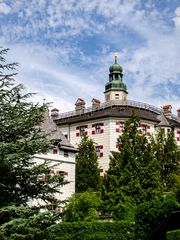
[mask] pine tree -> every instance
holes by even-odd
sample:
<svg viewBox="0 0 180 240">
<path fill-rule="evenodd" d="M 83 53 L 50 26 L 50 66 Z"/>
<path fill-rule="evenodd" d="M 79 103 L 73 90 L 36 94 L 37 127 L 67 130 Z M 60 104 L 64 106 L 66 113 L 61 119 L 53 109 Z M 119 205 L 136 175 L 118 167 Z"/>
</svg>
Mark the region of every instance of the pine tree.
<svg viewBox="0 0 180 240">
<path fill-rule="evenodd" d="M 153 153 L 151 143 L 148 142 L 147 138 L 144 134 L 140 134 L 138 129 L 139 125 L 139 121 L 136 116 L 133 115 L 126 123 L 123 133 L 118 138 L 119 152 L 112 152 L 110 159 L 110 165 L 108 170 L 104 177 L 102 192 L 102 196 L 107 210 L 111 210 L 116 208 L 120 204 L 127 202 L 131 203 L 135 205 L 147 200 L 158 199 L 161 195 L 161 186 L 159 164 Z"/>
<path fill-rule="evenodd" d="M 35 199 L 40 199 L 45 203 L 50 205 L 56 202 L 54 195 L 55 192 L 59 192 L 59 188 L 63 183 L 63 178 L 61 175 L 51 176 L 49 172 L 48 162 L 38 165 L 33 162 L 33 155 L 39 153 L 45 153 L 49 148 L 50 144 L 45 135 L 39 126 L 43 119 L 43 115 L 47 107 L 47 104 L 40 105 L 38 104 L 34 104 L 28 99 L 33 95 L 29 93 L 24 93 L 24 87 L 20 84 L 16 84 L 14 78 L 16 74 L 14 72 L 18 64 L 14 63 L 10 64 L 6 63 L 5 55 L 6 55 L 9 49 L 0 49 L 0 207 L 8 206 L 13 204 L 17 206 L 25 205 Z"/>
<path fill-rule="evenodd" d="M 179 166 L 180 156 L 180 149 L 177 144 L 175 140 L 174 131 L 172 130 L 167 133 L 167 135 L 165 135 L 165 133 L 163 129 L 159 129 L 157 136 L 153 139 L 154 149 L 155 154 L 160 164 L 161 176 L 163 182 L 164 190 L 167 191 L 171 190 L 175 184 L 174 174 L 177 172 Z"/>
<path fill-rule="evenodd" d="M 78 154 L 76 158 L 76 192 L 83 192 L 89 190 L 87 189 L 95 190 L 95 191 L 99 189 L 100 179 L 100 172 L 98 166 L 98 157 L 96 153 L 95 146 L 93 140 L 84 135 L 82 138 L 81 142 L 78 147 Z"/>
</svg>

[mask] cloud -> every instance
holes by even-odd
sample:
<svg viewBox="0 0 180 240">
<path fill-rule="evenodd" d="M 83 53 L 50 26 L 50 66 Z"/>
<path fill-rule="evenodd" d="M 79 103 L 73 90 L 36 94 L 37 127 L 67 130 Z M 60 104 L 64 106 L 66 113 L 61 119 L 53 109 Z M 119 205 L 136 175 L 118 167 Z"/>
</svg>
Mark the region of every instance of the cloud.
<svg viewBox="0 0 180 240">
<path fill-rule="evenodd" d="M 164 3 L 159 9 L 154 1 L 130 0 L 111 0 L 111 3 L 107 0 L 94 0 L 90 1 L 82 0 L 71 0 L 67 1 L 63 0 L 53 0 L 49 1 L 43 0 L 32 0 L 30 5 L 28 1 L 22 0 L 13 1 L 8 5 L 0 3 L 0 18 L 2 14 L 4 23 L 1 28 L 1 42 L 11 47 L 13 52 L 11 57 L 20 62 L 21 66 L 18 80 L 23 82 L 30 90 L 38 92 L 42 97 L 62 104 L 61 108 L 65 111 L 71 108 L 78 97 L 85 98 L 89 104 L 92 97 L 97 97 L 103 99 L 104 84 L 108 81 L 108 67 L 113 61 L 113 56 L 112 52 L 118 50 L 120 54 L 119 60 L 124 69 L 124 80 L 127 84 L 129 93 L 129 98 L 135 100 L 148 102 L 160 106 L 164 103 L 172 103 L 178 108 L 180 94 L 179 85 L 180 63 L 180 47 L 179 43 L 180 39 L 180 8 L 177 3 L 171 9 Z M 6 14 L 5 18 L 1 9 L 3 4 L 10 10 L 3 10 Z"/>
<path fill-rule="evenodd" d="M 10 13 L 11 9 L 11 7 L 10 7 L 6 4 L 2 2 L 0 2 L 0 13 L 6 14 Z"/>
</svg>

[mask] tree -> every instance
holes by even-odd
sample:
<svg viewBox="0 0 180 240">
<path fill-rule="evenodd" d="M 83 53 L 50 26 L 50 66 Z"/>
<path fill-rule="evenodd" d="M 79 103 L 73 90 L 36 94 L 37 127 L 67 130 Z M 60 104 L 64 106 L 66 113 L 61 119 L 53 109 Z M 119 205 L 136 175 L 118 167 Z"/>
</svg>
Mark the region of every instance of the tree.
<svg viewBox="0 0 180 240">
<path fill-rule="evenodd" d="M 50 146 L 50 143 L 45 135 L 39 126 L 43 119 L 43 115 L 47 107 L 47 104 L 40 105 L 38 104 L 34 104 L 28 99 L 33 95 L 29 93 L 24 93 L 24 87 L 20 84 L 16 84 L 14 78 L 16 74 L 10 72 L 14 72 L 17 66 L 17 63 L 8 64 L 5 59 L 8 49 L 0 49 L 0 207 L 8 206 L 13 204 L 17 206 L 26 205 L 30 202 L 33 203 L 33 199 L 41 199 L 43 204 L 45 203 L 49 205 L 55 204 L 57 201 L 54 196 L 54 193 L 59 192 L 59 188 L 63 183 L 63 177 L 60 175 L 52 176 L 49 174 L 50 170 L 47 162 L 40 165 L 37 165 L 33 160 L 34 154 L 47 152 Z"/>
<path fill-rule="evenodd" d="M 69 203 L 68 204 L 65 208 L 63 212 L 63 220 L 66 222 L 71 222 L 86 221 L 90 221 L 97 220 L 98 216 L 98 212 L 97 211 L 101 204 L 101 200 L 99 195 L 100 194 L 89 191 L 85 191 L 87 192 L 80 193 L 76 193 L 69 199 Z"/>
<path fill-rule="evenodd" d="M 112 152 L 110 159 L 110 165 L 108 170 L 104 177 L 103 185 L 102 190 L 102 196 L 106 210 L 112 211 L 122 204 L 126 203 L 130 205 L 133 204 L 135 205 L 147 200 L 158 199 L 161 195 L 161 190 L 160 171 L 158 162 L 153 153 L 151 143 L 147 139 L 146 134 L 140 134 L 138 129 L 139 125 L 139 119 L 133 115 L 126 123 L 123 133 L 118 138 L 119 152 Z"/>
<path fill-rule="evenodd" d="M 147 240 L 145 239 L 150 239 L 150 234 L 157 228 L 160 223 L 165 222 L 165 218 L 166 219 L 171 215 L 172 211 L 178 210 L 180 206 L 175 197 L 173 194 L 169 194 L 160 201 L 161 200 L 146 201 L 139 205 L 137 208 L 135 215 L 135 225 L 136 239 L 142 239 Z"/>
<path fill-rule="evenodd" d="M 177 144 L 175 140 L 174 131 L 172 130 L 167 133 L 165 136 L 165 132 L 161 129 L 157 132 L 157 136 L 153 140 L 155 156 L 160 164 L 161 176 L 165 192 L 166 191 L 168 191 L 172 189 L 176 183 L 175 179 L 175 175 L 177 172 L 179 166 L 180 156 L 180 149 Z"/>
<path fill-rule="evenodd" d="M 94 144 L 93 140 L 84 135 L 82 138 L 81 142 L 78 147 L 78 154 L 76 158 L 76 192 L 82 192 L 86 191 L 90 189 L 95 191 L 99 189 L 100 179 L 100 172 L 98 166 L 98 157 L 96 153 Z"/>
</svg>

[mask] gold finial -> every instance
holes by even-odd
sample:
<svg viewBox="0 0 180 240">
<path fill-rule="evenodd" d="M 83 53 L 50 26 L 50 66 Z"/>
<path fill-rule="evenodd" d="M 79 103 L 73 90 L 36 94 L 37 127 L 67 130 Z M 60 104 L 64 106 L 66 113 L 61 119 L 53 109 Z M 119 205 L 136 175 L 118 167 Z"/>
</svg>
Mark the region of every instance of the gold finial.
<svg viewBox="0 0 180 240">
<path fill-rule="evenodd" d="M 118 52 L 114 52 L 115 60 L 115 64 L 117 64 L 117 60 Z"/>
</svg>

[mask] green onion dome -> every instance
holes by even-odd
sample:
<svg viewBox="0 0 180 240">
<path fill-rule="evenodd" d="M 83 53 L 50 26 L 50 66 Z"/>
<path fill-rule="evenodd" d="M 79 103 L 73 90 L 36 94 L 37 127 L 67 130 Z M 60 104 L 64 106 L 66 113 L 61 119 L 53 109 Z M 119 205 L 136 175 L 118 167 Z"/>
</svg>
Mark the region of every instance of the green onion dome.
<svg viewBox="0 0 180 240">
<path fill-rule="evenodd" d="M 122 72 L 123 70 L 121 66 L 119 64 L 115 63 L 109 67 L 109 71 L 110 73 L 117 72 Z"/>
</svg>

